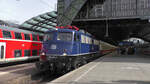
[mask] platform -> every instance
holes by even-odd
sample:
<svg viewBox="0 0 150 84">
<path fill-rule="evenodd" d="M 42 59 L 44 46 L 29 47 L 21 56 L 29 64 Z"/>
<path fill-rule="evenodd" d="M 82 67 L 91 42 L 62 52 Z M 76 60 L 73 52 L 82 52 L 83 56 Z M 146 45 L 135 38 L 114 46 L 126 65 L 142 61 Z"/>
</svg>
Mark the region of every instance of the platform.
<svg viewBox="0 0 150 84">
<path fill-rule="evenodd" d="M 33 81 L 31 81 L 31 76 L 36 73 L 37 69 L 36 71 L 34 63 L 25 63 L 27 64 L 11 65 L 13 66 L 0 67 L 0 84 L 28 84 Z"/>
<path fill-rule="evenodd" d="M 138 55 L 118 55 L 115 53 L 113 53 L 106 56 L 100 58 L 77 69 L 67 74 L 48 83 L 45 84 L 150 84 L 150 56 Z"/>
</svg>

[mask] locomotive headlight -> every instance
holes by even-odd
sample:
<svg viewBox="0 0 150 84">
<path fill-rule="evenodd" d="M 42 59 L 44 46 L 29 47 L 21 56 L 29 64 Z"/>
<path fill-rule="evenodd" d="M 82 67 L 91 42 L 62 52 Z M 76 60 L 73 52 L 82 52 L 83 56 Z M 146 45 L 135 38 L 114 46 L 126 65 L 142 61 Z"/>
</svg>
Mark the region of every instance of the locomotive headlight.
<svg viewBox="0 0 150 84">
<path fill-rule="evenodd" d="M 63 56 L 66 56 L 67 54 L 68 53 L 63 53 Z"/>
<path fill-rule="evenodd" d="M 47 60 L 46 55 L 45 51 L 44 53 L 43 51 L 40 56 L 40 61 L 46 61 Z"/>
<path fill-rule="evenodd" d="M 63 53 L 64 51 L 63 56 L 66 56 L 67 55 L 66 51 L 67 53 L 67 49 L 65 49 L 64 48 Z"/>
<path fill-rule="evenodd" d="M 42 52 L 41 55 L 46 55 L 45 52 Z"/>
</svg>

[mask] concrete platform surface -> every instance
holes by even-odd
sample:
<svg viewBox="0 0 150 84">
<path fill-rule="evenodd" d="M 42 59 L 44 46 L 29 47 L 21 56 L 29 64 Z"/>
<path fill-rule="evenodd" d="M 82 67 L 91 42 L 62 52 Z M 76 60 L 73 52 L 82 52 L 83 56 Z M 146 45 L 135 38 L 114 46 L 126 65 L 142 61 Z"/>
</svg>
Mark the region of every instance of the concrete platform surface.
<svg viewBox="0 0 150 84">
<path fill-rule="evenodd" d="M 45 84 L 150 84 L 150 56 L 138 55 L 118 55 L 114 53 L 113 53 L 106 56 L 100 58 L 77 69 L 67 74 L 48 83 Z"/>
<path fill-rule="evenodd" d="M 33 63 L 29 63 L 25 64 L 22 64 L 11 66 L 4 67 L 0 67 L 0 84 L 29 84 L 29 83 L 31 79 L 31 75 L 35 73 L 36 73 L 37 69 L 36 71 L 35 64 Z"/>
</svg>

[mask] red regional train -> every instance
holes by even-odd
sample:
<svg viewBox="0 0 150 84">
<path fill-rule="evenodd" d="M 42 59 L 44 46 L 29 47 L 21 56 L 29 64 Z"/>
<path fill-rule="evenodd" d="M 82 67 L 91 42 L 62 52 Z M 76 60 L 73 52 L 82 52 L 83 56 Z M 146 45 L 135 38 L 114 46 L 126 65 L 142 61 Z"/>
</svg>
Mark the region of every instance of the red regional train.
<svg viewBox="0 0 150 84">
<path fill-rule="evenodd" d="M 19 61 L 24 61 L 26 60 L 39 58 L 39 56 L 42 44 L 43 35 L 41 34 L 28 31 L 16 28 L 13 28 L 4 26 L 0 26 L 0 64 Z"/>
</svg>

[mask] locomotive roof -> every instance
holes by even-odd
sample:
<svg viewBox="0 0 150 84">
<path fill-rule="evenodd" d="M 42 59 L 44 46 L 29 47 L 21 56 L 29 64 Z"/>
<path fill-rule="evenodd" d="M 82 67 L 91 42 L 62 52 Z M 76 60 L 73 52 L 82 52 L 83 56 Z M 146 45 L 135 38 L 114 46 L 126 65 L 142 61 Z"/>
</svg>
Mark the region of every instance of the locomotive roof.
<svg viewBox="0 0 150 84">
<path fill-rule="evenodd" d="M 28 34 L 35 34 L 44 35 L 42 33 L 38 33 L 25 30 L 13 27 L 4 26 L 0 26 L 0 29 L 12 31 L 18 32 L 22 32 Z"/>
<path fill-rule="evenodd" d="M 60 32 L 74 32 L 82 34 L 86 34 L 88 36 L 93 36 L 87 32 L 78 31 L 70 29 L 52 29 L 46 32 L 46 33 L 59 31 Z"/>
<path fill-rule="evenodd" d="M 52 32 L 60 31 L 61 33 L 61 31 L 64 32 L 72 32 L 76 30 L 66 29 L 50 29 L 50 30 L 45 33 Z"/>
</svg>

